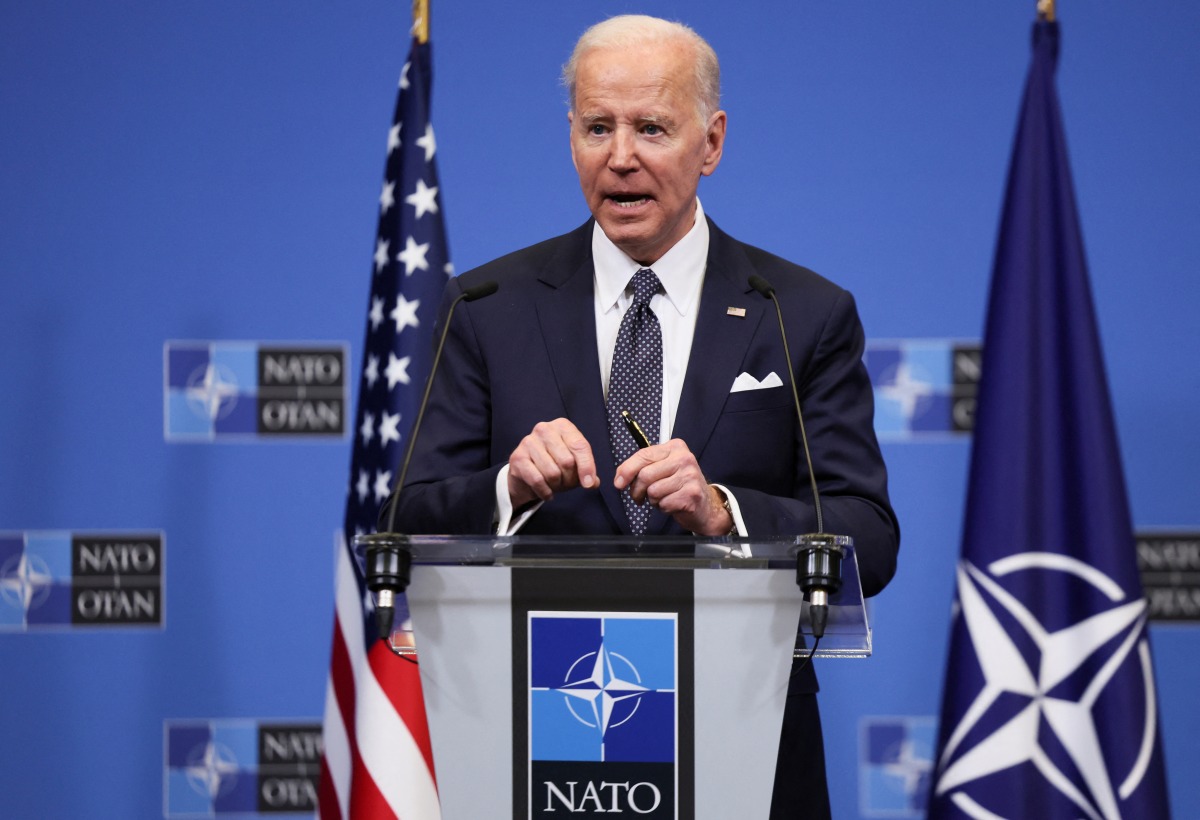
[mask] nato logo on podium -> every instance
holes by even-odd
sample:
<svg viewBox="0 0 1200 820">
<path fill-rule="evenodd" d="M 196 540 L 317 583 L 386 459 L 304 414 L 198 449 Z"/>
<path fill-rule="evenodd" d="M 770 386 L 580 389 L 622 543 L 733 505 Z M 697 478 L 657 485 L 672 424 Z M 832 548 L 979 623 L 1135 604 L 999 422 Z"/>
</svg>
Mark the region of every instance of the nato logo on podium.
<svg viewBox="0 0 1200 820">
<path fill-rule="evenodd" d="M 678 703 L 678 623 L 674 613 L 530 611 L 529 616 L 529 805 L 541 812 L 631 812 L 646 818 L 675 817 L 679 782 L 677 761 L 680 749 Z"/>
</svg>

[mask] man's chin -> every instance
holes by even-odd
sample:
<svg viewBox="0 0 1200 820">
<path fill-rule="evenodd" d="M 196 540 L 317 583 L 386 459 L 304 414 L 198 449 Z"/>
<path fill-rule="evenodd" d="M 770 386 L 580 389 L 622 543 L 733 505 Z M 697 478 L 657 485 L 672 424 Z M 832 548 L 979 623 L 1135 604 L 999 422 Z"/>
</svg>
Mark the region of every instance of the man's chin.
<svg viewBox="0 0 1200 820">
<path fill-rule="evenodd" d="M 620 249 L 632 258 L 643 261 L 646 250 L 654 245 L 654 237 L 653 232 L 648 230 L 643 220 L 615 220 L 601 218 L 597 220 L 608 239 Z"/>
</svg>

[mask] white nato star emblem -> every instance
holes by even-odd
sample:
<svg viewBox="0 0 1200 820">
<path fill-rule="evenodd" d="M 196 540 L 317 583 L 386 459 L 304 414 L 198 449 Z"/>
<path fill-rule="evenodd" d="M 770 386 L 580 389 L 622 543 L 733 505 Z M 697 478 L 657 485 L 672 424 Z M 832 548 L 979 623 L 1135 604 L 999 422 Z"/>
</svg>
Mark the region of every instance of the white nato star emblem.
<svg viewBox="0 0 1200 820">
<path fill-rule="evenodd" d="M 0 597 L 12 605 L 26 612 L 32 607 L 41 603 L 49 594 L 53 581 L 49 568 L 41 558 L 23 552 L 19 555 L 11 558 L 0 568 Z"/>
<path fill-rule="evenodd" d="M 890 382 L 879 388 L 880 395 L 899 404 L 905 418 L 911 419 L 914 415 L 917 405 L 933 393 L 932 385 L 927 381 L 919 379 L 908 362 L 901 362 L 896 368 L 894 378 Z"/>
<path fill-rule="evenodd" d="M 415 192 L 405 197 L 405 202 L 415 207 L 415 218 L 419 219 L 427 213 L 438 213 L 436 198 L 438 191 L 437 187 L 428 187 L 422 179 L 417 179 Z"/>
<path fill-rule="evenodd" d="M 430 247 L 429 243 L 420 244 L 415 242 L 414 237 L 410 236 L 406 238 L 405 249 L 397 255 L 397 260 L 404 264 L 406 276 L 411 274 L 416 270 L 428 270 L 429 266 L 426 255 Z"/>
<path fill-rule="evenodd" d="M 1031 763 L 1050 785 L 1078 806 L 1088 817 L 1107 820 L 1121 816 L 1116 797 L 1125 798 L 1135 790 L 1143 778 L 1152 753 L 1157 723 L 1152 684 L 1146 687 L 1147 706 L 1140 750 L 1128 774 L 1115 791 L 1101 748 L 1092 708 L 1141 637 L 1139 655 L 1144 681 L 1152 681 L 1148 646 L 1142 637 L 1146 608 L 1144 599 L 1127 601 L 1120 587 L 1094 567 L 1059 553 L 1031 552 L 1017 554 L 989 564 L 987 574 L 965 560 L 958 569 L 958 594 L 965 623 L 985 680 L 983 686 L 951 734 L 942 755 L 936 794 L 952 792 L 951 800 L 971 817 L 996 817 L 961 788 L 978 779 L 1024 763 Z M 1028 609 L 994 579 L 1019 571 L 1068 572 L 1102 592 L 1115 606 L 1054 632 L 1049 632 Z M 1027 699 L 1019 711 L 972 747 L 960 751 L 966 737 L 1003 699 L 1011 704 L 1013 696 Z M 1083 778 L 1087 793 L 1082 792 L 1043 749 L 1039 735 L 1045 728 L 1053 734 Z M 1034 664 L 1028 662 L 997 616 L 1000 610 L 1019 623 L 1038 651 Z M 1075 699 L 1055 688 L 1080 671 L 1088 660 L 1098 661 L 1098 669 Z M 990 605 L 984 591 L 997 603 Z"/>
<path fill-rule="evenodd" d="M 238 767 L 236 758 L 230 749 L 223 744 L 210 742 L 196 749 L 188 756 L 188 763 L 185 769 L 187 780 L 197 792 L 212 799 L 231 790 L 237 779 Z"/>
<path fill-rule="evenodd" d="M 238 388 L 237 379 L 229 369 L 221 365 L 211 363 L 195 371 L 189 379 L 185 392 L 188 403 L 203 416 L 211 420 L 227 416 L 236 403 Z"/>
<path fill-rule="evenodd" d="M 552 691 L 564 694 L 566 705 L 576 720 L 588 726 L 597 728 L 603 736 L 609 729 L 626 723 L 637 710 L 642 695 L 651 690 L 640 684 L 640 676 L 634 666 L 624 656 L 610 651 L 602 644 L 598 651 L 586 654 L 576 661 L 565 675 L 566 683 Z M 634 698 L 632 708 L 622 710 L 622 717 L 614 722 L 617 705 Z M 618 660 L 632 680 L 617 674 L 614 670 L 613 658 Z M 576 702 L 583 705 L 587 716 L 581 716 L 575 707 Z"/>
<path fill-rule="evenodd" d="M 914 741 L 910 738 L 906 738 L 900 742 L 896 758 L 882 766 L 883 771 L 887 774 L 900 780 L 903 784 L 904 794 L 910 796 L 915 795 L 924 778 L 928 775 L 933 765 L 931 760 L 918 754 Z"/>
</svg>

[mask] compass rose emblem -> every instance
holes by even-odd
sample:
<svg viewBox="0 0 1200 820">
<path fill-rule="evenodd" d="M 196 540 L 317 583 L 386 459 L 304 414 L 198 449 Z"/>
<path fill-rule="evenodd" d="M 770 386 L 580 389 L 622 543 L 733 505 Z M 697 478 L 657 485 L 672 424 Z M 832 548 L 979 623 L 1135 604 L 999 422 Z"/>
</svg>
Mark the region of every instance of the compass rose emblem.
<svg viewBox="0 0 1200 820">
<path fill-rule="evenodd" d="M 946 796 L 971 818 L 1004 816 L 1005 810 L 978 785 L 981 780 L 1019 766 L 1031 765 L 1043 783 L 1093 820 L 1121 818 L 1120 802 L 1136 790 L 1145 776 L 1155 748 L 1157 715 L 1149 648 L 1145 637 L 1146 605 L 1144 598 L 1130 599 L 1119 585 L 1089 564 L 1059 553 L 1034 552 L 1017 554 L 989 564 L 986 571 L 964 560 L 958 570 L 958 599 L 962 617 L 983 681 L 949 734 L 939 764 L 935 796 Z M 1107 605 L 1076 622 L 1052 629 L 1001 581 L 1017 572 L 1064 576 L 1078 595 L 1098 594 Z M 1142 687 L 1142 713 L 1130 716 L 1141 733 L 1128 755 L 1113 760 L 1112 743 L 1103 743 L 1106 728 L 1097 718 L 1094 708 L 1118 679 L 1123 686 L 1131 680 Z M 1042 578 L 1023 589 L 1059 590 L 1059 578 Z"/>
<path fill-rule="evenodd" d="M 626 657 L 610 651 L 602 644 L 598 651 L 588 653 L 579 658 L 566 673 L 563 685 L 553 690 L 564 695 L 565 704 L 575 719 L 584 725 L 598 729 L 603 736 L 607 731 L 629 721 L 637 711 L 641 695 L 651 690 L 641 684 L 639 672 Z M 576 709 L 578 703 L 583 714 Z"/>
</svg>

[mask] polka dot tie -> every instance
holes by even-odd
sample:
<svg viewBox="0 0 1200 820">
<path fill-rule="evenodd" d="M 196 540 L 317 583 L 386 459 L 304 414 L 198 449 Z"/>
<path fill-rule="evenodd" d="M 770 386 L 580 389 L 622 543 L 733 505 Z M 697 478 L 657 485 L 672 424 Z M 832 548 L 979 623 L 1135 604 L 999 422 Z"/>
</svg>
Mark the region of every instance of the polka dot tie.
<svg viewBox="0 0 1200 820">
<path fill-rule="evenodd" d="M 629 411 L 652 444 L 659 441 L 663 378 L 663 354 L 661 326 L 650 306 L 651 297 L 662 290 L 661 282 L 650 269 L 640 269 L 632 278 L 634 297 L 621 322 L 615 348 L 610 375 L 606 409 L 614 462 L 618 466 L 636 452 L 637 446 L 622 417 L 622 411 Z M 634 535 L 645 534 L 650 512 L 650 504 L 637 505 L 626 488 L 622 493 L 622 498 Z"/>
</svg>

